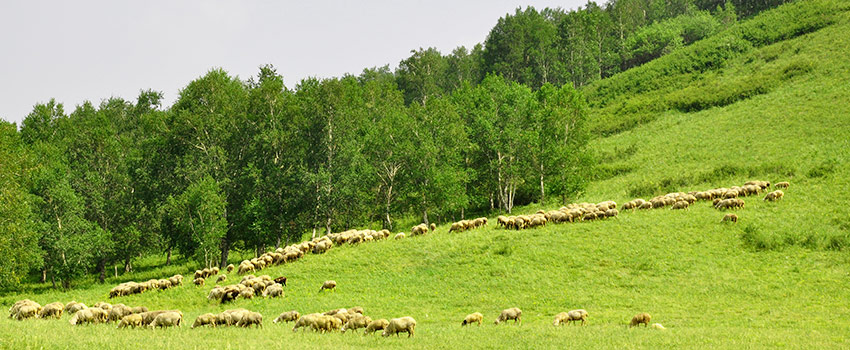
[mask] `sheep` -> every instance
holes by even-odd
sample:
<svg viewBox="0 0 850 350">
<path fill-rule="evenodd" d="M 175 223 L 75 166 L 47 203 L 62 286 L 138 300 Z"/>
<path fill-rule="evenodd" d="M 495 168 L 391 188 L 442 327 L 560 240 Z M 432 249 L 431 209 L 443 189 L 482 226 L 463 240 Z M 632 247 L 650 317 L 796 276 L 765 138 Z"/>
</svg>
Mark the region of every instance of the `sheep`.
<svg viewBox="0 0 850 350">
<path fill-rule="evenodd" d="M 308 327 L 312 328 L 318 318 L 323 316 L 322 314 L 314 313 L 315 314 L 310 314 L 300 317 L 296 322 L 293 328 L 293 332 L 297 332 L 298 328 L 304 328 Z"/>
<path fill-rule="evenodd" d="M 297 311 L 294 310 L 290 311 L 281 313 L 278 317 L 273 320 L 273 323 L 275 323 L 296 321 L 300 318 L 301 315 L 297 312 Z"/>
<path fill-rule="evenodd" d="M 94 316 L 92 313 L 91 308 L 85 308 L 87 309 L 80 310 L 73 315 L 69 321 L 70 325 L 79 325 L 87 323 L 90 323 L 94 321 Z"/>
<path fill-rule="evenodd" d="M 414 336 L 414 332 L 416 324 L 416 320 L 411 317 L 407 316 L 405 317 L 392 319 L 383 331 L 382 336 L 387 337 L 394 334 L 398 336 L 398 333 L 404 332 L 408 332 L 408 337 Z"/>
<path fill-rule="evenodd" d="M 245 288 L 239 291 L 239 297 L 246 299 L 252 299 L 254 296 L 254 289 L 250 288 Z"/>
<path fill-rule="evenodd" d="M 362 307 L 358 306 L 354 307 L 352 307 L 347 310 L 349 314 L 353 314 L 352 315 L 355 313 L 363 315 L 364 314 L 364 310 Z"/>
<path fill-rule="evenodd" d="M 83 309 L 87 308 L 87 306 L 81 303 L 79 303 L 75 301 L 72 301 L 67 304 L 66 305 L 64 309 L 65 313 L 70 314 L 68 315 L 73 314 Z"/>
<path fill-rule="evenodd" d="M 124 317 L 133 313 L 131 309 L 125 305 L 121 304 L 116 305 L 108 312 L 107 319 L 108 322 L 113 322 L 120 321 Z"/>
<path fill-rule="evenodd" d="M 132 314 L 122 317 L 117 327 L 118 328 L 125 328 L 131 326 L 134 328 L 141 326 L 143 320 L 141 314 Z"/>
<path fill-rule="evenodd" d="M 651 326 L 651 328 L 659 330 L 665 330 L 666 328 L 662 325 L 659 323 L 653 323 Z"/>
<path fill-rule="evenodd" d="M 227 277 L 226 274 L 221 274 L 217 277 L 216 282 L 216 284 L 220 284 L 221 282 L 225 281 Z"/>
<path fill-rule="evenodd" d="M 172 311 L 168 311 L 158 315 L 156 317 L 150 325 L 149 328 L 156 328 L 177 327 L 181 326 L 183 317 L 181 313 L 176 312 Z"/>
<path fill-rule="evenodd" d="M 428 230 L 428 226 L 423 223 L 418 225 L 411 228 L 411 236 L 419 235 L 422 234 L 426 234 Z"/>
<path fill-rule="evenodd" d="M 282 285 L 275 283 L 273 285 L 267 288 L 264 292 L 264 296 L 267 297 L 283 297 L 284 293 Z"/>
<path fill-rule="evenodd" d="M 436 225 L 433 223 L 432 222 L 429 226 L 430 231 L 432 231 L 432 232 L 436 230 Z"/>
<path fill-rule="evenodd" d="M 782 188 L 786 189 L 791 185 L 789 184 L 791 183 L 787 182 L 782 181 L 784 182 L 779 182 L 775 184 L 774 185 L 775 188 Z"/>
<path fill-rule="evenodd" d="M 282 276 L 281 276 L 274 279 L 274 282 L 283 285 L 281 286 L 286 286 L 287 278 L 288 277 Z"/>
<path fill-rule="evenodd" d="M 395 240 L 404 239 L 406 237 L 405 233 L 401 232 L 401 233 L 396 234 L 394 237 Z"/>
<path fill-rule="evenodd" d="M 235 268 L 236 267 L 232 264 L 228 264 L 226 268 L 227 273 L 231 273 Z"/>
<path fill-rule="evenodd" d="M 169 280 L 172 286 L 177 286 L 182 285 L 183 278 L 185 278 L 182 275 L 178 274 L 169 278 Z"/>
<path fill-rule="evenodd" d="M 449 233 L 456 232 L 462 232 L 464 229 L 462 223 L 458 222 L 454 222 L 456 223 L 452 223 L 449 230 Z"/>
<path fill-rule="evenodd" d="M 149 311 L 147 307 L 141 306 L 137 306 L 139 307 L 133 307 L 131 308 L 131 312 L 134 314 L 140 313 L 147 312 Z"/>
<path fill-rule="evenodd" d="M 670 209 L 673 210 L 688 209 L 689 205 L 690 204 L 686 201 L 682 200 L 683 201 L 678 201 L 673 204 Z"/>
<path fill-rule="evenodd" d="M 36 304 L 35 305 L 30 304 L 24 305 L 18 308 L 16 313 L 14 317 L 17 320 L 22 320 L 30 318 L 36 317 L 40 314 L 43 309 L 40 305 Z"/>
<path fill-rule="evenodd" d="M 324 282 L 319 291 L 320 292 L 324 290 L 330 290 L 335 291 L 337 284 L 336 282 L 332 280 L 329 280 Z"/>
<path fill-rule="evenodd" d="M 387 319 L 377 319 L 379 320 L 374 320 L 368 324 L 366 328 L 365 329 L 364 334 L 371 334 L 379 330 L 383 330 L 388 326 L 389 322 Z"/>
<path fill-rule="evenodd" d="M 360 328 L 364 328 L 368 326 L 372 321 L 371 317 L 361 315 L 363 314 L 354 313 L 340 330 L 344 333 L 348 330 L 356 330 Z"/>
<path fill-rule="evenodd" d="M 235 324 L 234 323 L 231 314 L 226 312 L 222 312 L 220 313 L 215 315 L 215 319 L 214 321 L 216 326 L 223 325 L 227 326 Z"/>
<path fill-rule="evenodd" d="M 494 324 L 499 324 L 502 322 L 513 319 L 516 325 L 517 322 L 521 323 L 521 318 L 522 312 L 520 309 L 513 307 L 515 308 L 511 308 L 503 310 L 500 315 L 495 321 Z"/>
<path fill-rule="evenodd" d="M 183 314 L 176 310 L 158 310 L 156 311 L 152 311 L 144 312 L 139 314 L 142 318 L 142 324 L 145 325 L 150 325 L 155 319 L 155 318 L 161 314 L 170 312 L 174 312 L 178 313 Z"/>
<path fill-rule="evenodd" d="M 107 311 L 111 310 L 112 306 L 111 304 L 104 302 L 98 302 L 92 307 L 99 308 L 100 308 L 106 311 Z"/>
<path fill-rule="evenodd" d="M 206 313 L 201 315 L 196 318 L 193 324 L 190 328 L 194 328 L 206 325 L 210 325 L 214 327 L 216 326 L 216 320 L 217 318 L 215 314 L 210 313 Z"/>
<path fill-rule="evenodd" d="M 653 204 L 650 202 L 644 202 L 638 206 L 638 209 L 644 210 L 648 209 L 652 209 L 653 208 Z"/>
<path fill-rule="evenodd" d="M 257 312 L 245 312 L 242 317 L 236 325 L 236 326 L 241 327 L 249 327 L 252 325 L 256 325 L 258 328 L 262 328 L 262 315 Z"/>
<path fill-rule="evenodd" d="M 647 327 L 648 327 L 651 319 L 651 315 L 647 313 L 640 313 L 636 315 L 632 318 L 632 319 L 629 326 L 632 327 L 638 326 L 640 324 L 644 324 L 646 328 Z"/>
<path fill-rule="evenodd" d="M 52 317 L 57 319 L 61 318 L 62 312 L 63 314 L 64 304 L 60 302 L 55 302 L 46 305 L 39 311 L 38 317 L 43 319 Z"/>
<path fill-rule="evenodd" d="M 613 209 L 609 209 L 606 211 L 605 212 L 605 216 L 609 218 L 618 216 L 619 212 L 617 209 Z"/>
<path fill-rule="evenodd" d="M 222 303 L 223 304 L 234 300 L 240 296 L 240 290 L 238 289 L 226 289 L 222 294 L 220 298 L 220 303 Z"/>
<path fill-rule="evenodd" d="M 569 316 L 567 312 L 561 312 L 555 316 L 553 323 L 554 326 L 558 326 L 569 321 Z M 628 209 L 626 208 L 629 203 L 626 203 L 623 207 L 623 209 Z"/>
<path fill-rule="evenodd" d="M 476 323 L 480 326 L 483 319 L 483 314 L 479 313 L 480 312 L 477 312 L 470 314 L 465 317 L 462 323 L 462 327 L 468 324 Z"/>
<path fill-rule="evenodd" d="M 765 196 L 763 200 L 766 201 L 773 201 L 780 200 L 784 196 L 784 192 L 780 190 L 776 190 L 774 191 L 769 193 Z"/>
<path fill-rule="evenodd" d="M 193 283 L 197 286 L 203 286 L 205 282 L 205 279 L 203 278 L 197 278 L 193 280 Z"/>
<path fill-rule="evenodd" d="M 730 213 L 728 214 L 727 214 L 721 219 L 721 223 L 724 222 L 730 222 L 737 223 L 738 219 L 738 217 L 736 214 Z"/>
<path fill-rule="evenodd" d="M 324 333 L 325 332 L 338 330 L 342 327 L 342 322 L 340 319 L 333 316 L 324 315 L 316 316 L 310 327 L 315 331 Z"/>
<path fill-rule="evenodd" d="M 568 321 L 574 324 L 576 321 L 581 320 L 581 324 L 583 327 L 587 321 L 588 316 L 589 316 L 586 310 L 582 309 L 578 309 L 576 310 L 572 310 L 568 312 Z"/>
</svg>

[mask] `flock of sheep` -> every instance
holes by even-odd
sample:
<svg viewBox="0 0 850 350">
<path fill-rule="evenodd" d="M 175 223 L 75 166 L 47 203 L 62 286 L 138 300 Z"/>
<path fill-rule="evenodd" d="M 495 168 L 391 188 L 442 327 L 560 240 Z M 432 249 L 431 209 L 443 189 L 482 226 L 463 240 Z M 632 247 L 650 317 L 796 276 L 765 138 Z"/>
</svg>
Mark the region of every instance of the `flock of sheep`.
<svg viewBox="0 0 850 350">
<path fill-rule="evenodd" d="M 32 318 L 51 318 L 60 319 L 63 313 L 72 314 L 69 324 L 76 325 L 118 322 L 117 328 L 138 327 L 158 328 L 179 327 L 183 325 L 183 313 L 178 310 L 162 310 L 150 311 L 145 307 L 129 307 L 123 304 L 112 305 L 101 301 L 90 308 L 75 301 L 65 304 L 57 302 L 42 306 L 32 300 L 26 299 L 16 302 L 10 309 L 10 318 L 21 320 Z M 294 322 L 293 333 L 301 328 L 323 333 L 338 331 L 343 333 L 364 328 L 364 334 L 368 335 L 380 330 L 383 336 L 398 335 L 406 332 L 409 338 L 415 334 L 416 320 L 409 316 L 390 319 L 374 319 L 365 315 L 362 307 L 350 307 L 331 310 L 323 313 L 314 313 L 302 315 L 296 310 L 282 312 L 272 323 L 285 323 Z M 243 327 L 262 327 L 263 314 L 241 308 L 227 310 L 217 314 L 207 313 L 198 316 L 190 328 L 230 326 Z M 586 324 L 589 315 L 586 310 L 579 309 L 557 314 L 552 325 L 558 326 L 580 321 L 582 326 Z M 515 307 L 503 310 L 493 323 L 497 324 L 512 320 L 516 323 L 521 323 L 522 311 Z M 640 313 L 633 317 L 630 323 L 631 328 L 642 324 L 649 326 L 651 316 L 647 313 Z M 483 320 L 483 314 L 476 312 L 466 316 L 460 326 L 476 323 L 480 326 Z M 657 329 L 665 329 L 657 323 L 651 326 Z M 265 280 L 261 278 L 250 278 L 259 282 Z"/>
<path fill-rule="evenodd" d="M 387 230 L 349 230 L 343 232 L 333 233 L 264 253 L 260 257 L 240 262 L 237 273 L 245 275 L 238 284 L 214 287 L 208 295 L 207 299 L 227 303 L 239 298 L 250 299 L 258 295 L 269 298 L 283 297 L 287 278 L 282 276 L 274 279 L 267 275 L 255 276 L 249 273 L 300 259 L 307 253 L 322 254 L 334 246 L 346 244 L 354 245 L 388 238 L 392 234 Z M 146 308 L 99 302 L 92 307 L 73 301 L 67 304 L 56 302 L 42 306 L 28 298 L 17 302 L 11 307 L 9 317 L 19 320 L 34 318 L 61 318 L 63 314 L 73 315 L 69 321 L 72 325 L 118 322 L 117 328 L 135 327 L 178 327 L 182 325 L 183 313 L 178 310 L 164 310 L 150 311 Z M 317 332 L 346 331 L 364 328 L 364 335 L 381 330 L 384 337 L 407 332 L 409 337 L 414 335 L 416 320 L 409 316 L 391 319 L 373 319 L 365 315 L 361 306 L 303 315 L 294 310 L 282 313 L 274 319 L 274 323 L 296 322 L 292 331 L 309 328 Z M 675 192 L 645 200 L 637 198 L 622 205 L 623 210 L 659 209 L 669 206 L 671 210 L 687 209 L 697 201 L 712 201 L 713 207 L 719 210 L 744 208 L 745 203 L 741 198 L 766 192 L 772 186 L 766 181 L 750 181 L 741 186 L 689 192 Z M 519 230 L 544 226 L 548 223 L 558 223 L 586 221 L 618 217 L 617 202 L 605 201 L 598 203 L 573 203 L 552 211 L 539 211 L 533 215 L 501 216 L 497 217 L 497 225 L 507 229 Z M 208 313 L 198 316 L 191 327 L 212 326 L 262 327 L 262 314 L 245 309 L 231 309 L 218 314 Z M 183 276 L 179 274 L 165 279 L 152 279 L 145 282 L 124 282 L 109 290 L 109 297 L 113 298 L 155 290 L 163 290 L 182 285 Z M 579 309 L 557 314 L 552 324 L 556 326 L 580 321 L 585 326 L 588 316 L 587 310 Z M 486 226 L 488 221 L 486 217 L 461 221 L 450 224 L 449 232 L 460 232 Z M 218 275 L 216 285 L 228 278 L 215 267 L 195 271 L 193 283 L 201 287 L 209 277 Z M 522 311 L 517 308 L 509 308 L 502 311 L 494 323 L 498 324 L 511 320 L 521 324 Z M 777 201 L 785 197 L 782 190 L 791 186 L 787 181 L 774 184 L 775 190 L 764 195 L 763 201 Z M 642 324 L 648 328 L 652 317 L 645 312 L 634 316 L 629 324 L 631 328 Z M 411 228 L 411 236 L 421 235 L 437 230 L 435 225 L 420 224 Z M 480 326 L 484 315 L 476 312 L 466 316 L 460 326 L 476 323 Z M 325 281 L 319 290 L 334 290 L 337 285 L 335 281 Z M 720 222 L 737 222 L 738 215 L 729 212 Z M 226 267 L 228 274 L 237 268 L 232 264 Z M 665 329 L 661 324 L 655 323 L 651 327 L 657 329 Z M 407 236 L 399 232 L 393 238 L 401 239 Z"/>
</svg>

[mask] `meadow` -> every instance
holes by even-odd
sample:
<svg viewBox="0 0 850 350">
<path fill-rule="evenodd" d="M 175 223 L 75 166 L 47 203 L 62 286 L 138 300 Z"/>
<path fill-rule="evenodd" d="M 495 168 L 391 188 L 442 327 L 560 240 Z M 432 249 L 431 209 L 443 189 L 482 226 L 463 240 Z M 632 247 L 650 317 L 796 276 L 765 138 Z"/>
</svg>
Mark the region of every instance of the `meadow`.
<svg viewBox="0 0 850 350">
<path fill-rule="evenodd" d="M 185 262 L 163 267 L 164 258 L 152 257 L 141 262 L 134 273 L 65 292 L 34 284 L 20 293 L 0 296 L 2 306 L 27 297 L 41 303 L 79 301 L 91 305 L 99 301 L 160 309 L 181 309 L 186 325 L 173 330 L 116 329 L 113 323 L 72 327 L 66 314 L 61 320 L 15 320 L 0 317 L 0 348 L 19 349 L 118 349 L 155 347 L 180 349 L 347 348 L 632 348 L 850 348 L 850 182 L 850 62 L 845 58 L 850 50 L 850 17 L 843 2 L 820 2 L 843 8 L 822 28 L 770 43 L 729 59 L 722 68 L 703 73 L 703 78 L 730 84 L 758 84 L 759 72 L 803 65 L 801 73 L 765 82 L 768 90 L 731 103 L 686 111 L 670 107 L 651 119 L 591 141 L 590 147 L 599 160 L 599 174 L 577 201 L 624 203 L 632 198 L 740 185 L 749 180 L 790 181 L 782 201 L 766 202 L 759 196 L 747 197 L 738 224 L 720 224 L 723 213 L 700 201 L 687 210 L 622 211 L 618 218 L 518 231 L 502 230 L 492 221 L 486 228 L 450 234 L 446 224 L 428 235 L 334 248 L 322 255 L 308 255 L 296 262 L 262 270 L 259 274 L 289 277 L 284 298 L 241 300 L 222 306 L 205 298 L 214 283 L 199 288 L 186 282 L 180 287 L 107 300 L 109 289 L 123 281 L 166 277 L 178 273 L 189 276 L 197 267 Z M 372 319 L 412 316 L 418 321 L 415 337 L 383 338 L 379 335 L 292 333 L 292 326 L 271 323 L 279 313 L 295 309 L 303 314 L 361 305 Z M 241 307 L 264 314 L 263 329 L 215 328 L 190 329 L 188 325 L 200 314 Z M 553 327 L 554 314 L 580 308 L 589 311 L 589 325 Z M 668 329 L 627 328 L 632 315 L 646 311 Z M 501 310 L 513 306 L 523 310 L 522 324 L 492 325 Z M 659 96 L 682 98 L 681 91 L 647 90 L 627 95 L 632 99 Z M 460 327 L 464 316 L 475 311 L 485 314 L 484 325 Z M 532 213 L 540 208 L 557 209 L 559 203 L 516 208 L 515 213 Z M 336 291 L 317 293 L 322 281 L 332 279 L 340 283 Z M 711 93 L 694 87 L 688 94 Z M 240 277 L 228 274 L 228 284 Z M 234 263 L 249 256 L 233 256 Z"/>
</svg>

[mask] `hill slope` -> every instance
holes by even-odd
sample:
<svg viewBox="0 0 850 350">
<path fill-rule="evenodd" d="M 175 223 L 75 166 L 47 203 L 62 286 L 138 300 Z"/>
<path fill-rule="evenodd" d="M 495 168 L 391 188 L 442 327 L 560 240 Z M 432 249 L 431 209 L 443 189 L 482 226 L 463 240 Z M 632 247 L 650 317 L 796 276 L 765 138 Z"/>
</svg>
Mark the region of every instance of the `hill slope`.
<svg viewBox="0 0 850 350">
<path fill-rule="evenodd" d="M 610 199 L 621 203 L 634 197 L 742 184 L 751 178 L 792 182 L 783 201 L 771 203 L 750 196 L 737 225 L 719 225 L 721 213 L 700 201 L 688 211 L 657 210 L 622 213 L 617 220 L 558 225 L 516 232 L 489 227 L 458 234 L 448 234 L 446 226 L 427 236 L 335 248 L 323 255 L 310 255 L 297 262 L 264 270 L 263 274 L 288 276 L 290 282 L 283 300 L 239 300 L 226 308 L 243 307 L 264 314 L 264 329 L 218 329 L 118 330 L 110 325 L 71 327 L 66 316 L 60 321 L 0 319 L 0 348 L 142 348 L 151 344 L 172 348 L 327 348 L 333 346 L 415 348 L 707 348 L 848 348 L 850 339 L 845 320 L 850 319 L 850 291 L 846 287 L 850 273 L 850 191 L 846 180 L 850 172 L 850 65 L 845 58 L 850 46 L 850 15 L 836 11 L 832 23 L 820 29 L 756 48 L 726 61 L 723 68 L 704 73 L 704 79 L 739 81 L 768 66 L 786 67 L 792 62 L 811 62 L 801 74 L 771 82 L 769 91 L 723 106 L 687 113 L 672 110 L 591 143 L 601 158 L 604 176 L 591 184 L 581 200 L 597 202 Z M 278 313 L 294 309 L 307 313 L 360 305 L 375 319 L 411 315 L 419 321 L 415 338 L 388 339 L 347 334 L 291 333 L 290 327 L 270 323 Z M 188 323 L 201 314 L 226 309 L 205 299 L 211 287 L 186 286 L 120 298 L 109 302 L 182 310 Z M 36 295 L 4 296 L 3 304 L 27 297 L 42 303 L 76 300 L 91 304 L 105 299 L 113 284 L 66 292 L 49 291 Z M 554 314 L 576 308 L 588 309 L 591 321 L 587 327 L 552 327 Z M 648 312 L 668 330 L 626 329 L 628 321 L 637 312 Z M 523 310 L 523 325 L 491 325 L 500 309 L 517 306 Z M 188 270 L 186 266 L 144 271 L 121 279 L 163 277 Z M 486 325 L 460 328 L 464 315 L 476 311 L 484 313 Z M 318 286 L 328 278 L 340 283 L 337 292 L 317 294 Z M 676 92 L 646 89 L 629 96 L 666 95 Z M 840 2 L 806 2 L 816 4 L 844 4 Z"/>
</svg>

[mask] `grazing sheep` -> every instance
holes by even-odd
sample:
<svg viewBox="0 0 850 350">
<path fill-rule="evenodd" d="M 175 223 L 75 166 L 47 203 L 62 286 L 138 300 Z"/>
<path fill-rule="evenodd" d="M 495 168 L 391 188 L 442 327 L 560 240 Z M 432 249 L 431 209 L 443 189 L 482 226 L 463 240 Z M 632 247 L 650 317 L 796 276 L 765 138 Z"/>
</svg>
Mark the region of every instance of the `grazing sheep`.
<svg viewBox="0 0 850 350">
<path fill-rule="evenodd" d="M 344 333 L 348 330 L 356 330 L 360 328 L 364 328 L 368 326 L 372 321 L 371 317 L 365 316 L 361 314 L 354 313 L 340 330 Z"/>
<path fill-rule="evenodd" d="M 168 311 L 160 314 L 156 316 L 153 321 L 150 325 L 150 328 L 156 328 L 177 327 L 181 326 L 182 322 L 182 314 L 177 312 L 172 311 Z"/>
<path fill-rule="evenodd" d="M 588 315 L 587 311 L 583 309 L 579 309 L 575 310 L 572 310 L 568 312 L 568 321 L 574 324 L 577 321 L 581 320 L 581 326 L 585 325 L 586 321 L 587 321 Z"/>
<path fill-rule="evenodd" d="M 411 228 L 411 234 L 412 236 L 419 235 L 423 235 L 427 233 L 428 231 L 428 227 L 427 225 L 423 223 L 418 225 Z"/>
<path fill-rule="evenodd" d="M 87 323 L 100 323 L 105 322 L 107 318 L 107 314 L 105 310 L 98 308 L 89 308 L 78 311 L 68 322 L 73 325 L 79 325 Z"/>
<path fill-rule="evenodd" d="M 383 330 L 388 326 L 389 322 L 387 319 L 377 319 L 379 320 L 374 320 L 368 324 L 364 332 L 364 334 L 371 334 L 379 330 Z"/>
<path fill-rule="evenodd" d="M 251 299 L 253 298 L 255 293 L 253 288 L 246 288 L 244 289 L 242 289 L 239 293 L 239 297 L 246 299 Z"/>
<path fill-rule="evenodd" d="M 296 322 L 293 328 L 293 332 L 297 332 L 298 328 L 312 328 L 316 322 L 318 318 L 323 316 L 325 316 L 321 314 L 316 313 L 312 314 L 305 315 L 299 318 Z"/>
<path fill-rule="evenodd" d="M 287 322 L 286 323 L 293 321 L 297 321 L 300 317 L 300 315 L 297 311 L 294 310 L 290 311 L 281 313 L 278 317 L 273 320 L 273 323 Z"/>
<path fill-rule="evenodd" d="M 326 332 L 338 330 L 341 328 L 342 322 L 339 318 L 332 316 L 322 315 L 315 318 L 315 321 L 311 324 L 311 328 L 315 331 L 319 332 L 320 330 L 322 333 Z"/>
<path fill-rule="evenodd" d="M 462 232 L 464 229 L 464 227 L 462 223 L 460 222 L 454 222 L 456 223 L 452 223 L 449 230 L 449 233 L 456 232 Z"/>
<path fill-rule="evenodd" d="M 65 305 L 60 302 L 56 302 L 45 305 L 39 313 L 37 317 L 44 319 L 52 317 L 53 318 L 60 319 L 62 315 L 63 311 Z"/>
<path fill-rule="evenodd" d="M 252 325 L 256 325 L 258 328 L 262 328 L 262 315 L 257 312 L 245 312 L 242 317 L 236 325 L 236 326 L 241 327 L 249 327 Z"/>
<path fill-rule="evenodd" d="M 144 312 L 140 314 L 142 318 L 142 324 L 147 326 L 148 325 L 152 324 L 156 317 L 163 313 L 172 312 L 180 313 L 181 315 L 183 314 L 178 311 L 174 310 L 155 310 L 157 311 L 152 311 Z"/>
<path fill-rule="evenodd" d="M 227 273 L 231 273 L 235 268 L 236 267 L 232 264 L 228 264 L 230 265 L 227 265 L 226 269 Z"/>
<path fill-rule="evenodd" d="M 766 201 L 773 201 L 780 200 L 784 196 L 784 192 L 780 190 L 776 190 L 776 191 L 771 192 L 766 195 L 763 200 Z"/>
<path fill-rule="evenodd" d="M 203 286 L 205 282 L 205 279 L 203 278 L 197 278 L 193 280 L 193 283 L 197 286 Z"/>
<path fill-rule="evenodd" d="M 790 185 L 790 183 L 788 182 L 786 182 L 782 181 L 784 182 L 779 182 L 774 185 L 775 188 L 783 188 L 787 189 Z"/>
<path fill-rule="evenodd" d="M 216 282 L 216 284 L 218 284 L 226 280 L 227 277 L 226 274 L 221 274 L 217 277 Z"/>
<path fill-rule="evenodd" d="M 288 277 L 282 276 L 281 276 L 274 279 L 274 282 L 283 285 L 281 286 L 286 286 L 287 278 Z"/>
<path fill-rule="evenodd" d="M 194 328 L 206 325 L 209 325 L 215 327 L 216 325 L 216 320 L 217 318 L 215 314 L 210 313 L 206 313 L 201 315 L 196 318 L 193 324 L 190 328 Z"/>
<path fill-rule="evenodd" d="M 149 311 L 147 307 L 141 306 L 137 306 L 139 307 L 135 307 L 131 308 L 131 312 L 134 314 L 142 313 L 147 312 Z"/>
<path fill-rule="evenodd" d="M 133 328 L 142 326 L 143 320 L 141 314 L 132 314 L 122 317 L 117 327 L 118 328 L 125 328 L 129 326 Z"/>
<path fill-rule="evenodd" d="M 29 305 L 24 305 L 18 308 L 16 313 L 14 317 L 17 320 L 22 320 L 30 318 L 37 317 L 43 309 L 41 306 L 37 305 L 27 304 Z"/>
<path fill-rule="evenodd" d="M 407 332 L 409 337 L 413 336 L 416 324 L 416 320 L 411 317 L 407 316 L 408 317 L 397 318 L 390 320 L 388 325 L 385 328 L 381 336 L 387 337 L 394 334 L 398 336 L 398 333 Z"/>
<path fill-rule="evenodd" d="M 269 287 L 265 289 L 264 294 L 265 297 L 283 297 L 284 293 L 282 285 L 275 283 Z"/>
<path fill-rule="evenodd" d="M 561 312 L 555 316 L 553 323 L 554 326 L 558 326 L 569 321 L 569 316 L 568 312 Z M 625 210 L 630 202 L 624 205 L 623 208 Z"/>
<path fill-rule="evenodd" d="M 651 326 L 651 328 L 659 330 L 665 330 L 666 328 L 662 325 L 659 323 L 653 323 Z"/>
<path fill-rule="evenodd" d="M 73 314 L 83 309 L 87 309 L 87 306 L 81 303 L 79 303 L 75 301 L 72 301 L 67 304 L 66 305 L 64 309 L 65 313 L 70 314 L 68 315 Z"/>
<path fill-rule="evenodd" d="M 505 321 L 513 319 L 515 323 L 520 322 L 521 324 L 521 318 L 522 312 L 520 309 L 513 307 L 515 308 L 511 308 L 503 310 L 500 315 L 495 321 L 494 324 L 498 324 Z"/>
<path fill-rule="evenodd" d="M 394 237 L 395 241 L 396 240 L 402 239 L 406 237 L 405 235 L 406 234 L 402 232 L 397 234 Z"/>
<path fill-rule="evenodd" d="M 336 282 L 332 280 L 329 280 L 324 282 L 319 291 L 320 292 L 324 290 L 330 290 L 335 291 L 335 286 L 336 288 L 337 284 Z"/>
<path fill-rule="evenodd" d="M 638 326 L 640 324 L 644 324 L 648 328 L 651 318 L 650 314 L 646 313 L 639 313 L 633 317 L 630 323 L 630 327 Z"/>
<path fill-rule="evenodd" d="M 684 209 L 688 209 L 689 205 L 690 204 L 686 201 L 682 200 L 683 201 L 679 201 L 675 202 L 671 208 L 671 210 L 677 210 Z"/>
<path fill-rule="evenodd" d="M 108 322 L 115 322 L 120 321 L 124 317 L 133 313 L 131 309 L 125 305 L 121 304 L 116 305 L 108 312 L 107 319 Z"/>
<path fill-rule="evenodd" d="M 364 310 L 362 307 L 358 306 L 354 307 L 352 307 L 348 309 L 348 313 L 353 314 L 353 313 L 357 313 L 362 315 L 364 314 Z"/>
<path fill-rule="evenodd" d="M 480 312 L 476 312 L 466 316 L 462 323 L 462 326 L 473 323 L 477 323 L 480 327 L 482 320 L 483 322 L 483 314 L 479 313 Z"/>
<path fill-rule="evenodd" d="M 644 210 L 647 209 L 651 209 L 653 208 L 653 204 L 650 202 L 644 202 L 638 206 L 638 209 Z"/>
<path fill-rule="evenodd" d="M 235 288 L 233 289 L 226 289 L 221 296 L 220 302 L 223 304 L 234 300 L 240 296 L 240 290 Z"/>
<path fill-rule="evenodd" d="M 736 214 L 730 213 L 728 214 L 726 214 L 721 220 L 721 222 L 725 222 L 729 221 L 735 223 L 737 223 L 738 219 L 738 217 Z"/>
<path fill-rule="evenodd" d="M 436 225 L 433 223 L 431 223 L 429 227 L 432 232 L 436 230 Z"/>
<path fill-rule="evenodd" d="M 605 216 L 609 218 L 618 216 L 619 212 L 617 209 L 613 209 L 609 209 L 606 211 L 605 212 Z"/>
</svg>

